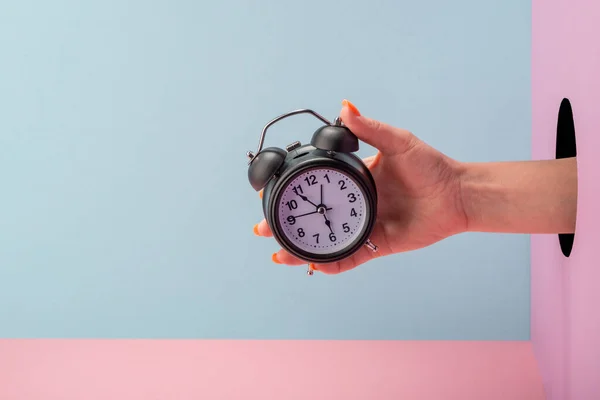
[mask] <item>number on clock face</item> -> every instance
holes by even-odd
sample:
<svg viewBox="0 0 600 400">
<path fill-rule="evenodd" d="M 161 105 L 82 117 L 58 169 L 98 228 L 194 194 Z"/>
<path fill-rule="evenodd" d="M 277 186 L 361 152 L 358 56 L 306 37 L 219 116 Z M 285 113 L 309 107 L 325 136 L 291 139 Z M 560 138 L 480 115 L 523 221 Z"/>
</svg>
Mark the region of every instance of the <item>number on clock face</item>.
<svg viewBox="0 0 600 400">
<path fill-rule="evenodd" d="M 334 253 L 344 249 L 353 242 L 361 233 L 366 223 L 368 211 L 364 194 L 358 185 L 352 178 L 340 171 L 329 168 L 319 168 L 305 171 L 289 181 L 283 189 L 278 205 L 278 212 L 279 224 L 284 235 L 299 248 L 307 252 L 315 254 L 325 254 Z"/>
</svg>

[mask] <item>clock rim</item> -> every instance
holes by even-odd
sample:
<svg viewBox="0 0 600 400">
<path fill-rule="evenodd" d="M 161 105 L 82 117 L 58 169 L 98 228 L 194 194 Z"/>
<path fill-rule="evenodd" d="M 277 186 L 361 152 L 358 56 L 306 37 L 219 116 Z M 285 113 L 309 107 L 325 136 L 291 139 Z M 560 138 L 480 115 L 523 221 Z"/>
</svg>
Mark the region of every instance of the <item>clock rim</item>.
<svg viewBox="0 0 600 400">
<path fill-rule="evenodd" d="M 283 173 L 277 181 L 272 190 L 271 203 L 268 208 L 272 232 L 274 237 L 281 247 L 296 257 L 304 261 L 323 264 L 336 262 L 348 258 L 358 251 L 367 241 L 372 233 L 377 216 L 377 194 L 369 169 L 358 159 L 364 169 L 365 174 L 346 162 L 335 159 L 317 157 L 301 162 Z M 363 193 L 365 200 L 365 207 L 367 211 L 367 219 L 360 234 L 348 245 L 343 249 L 333 253 L 321 254 L 311 253 L 296 246 L 283 232 L 279 220 L 278 205 L 283 194 L 283 189 L 295 178 L 308 170 L 320 168 L 337 170 L 351 177 Z"/>
</svg>

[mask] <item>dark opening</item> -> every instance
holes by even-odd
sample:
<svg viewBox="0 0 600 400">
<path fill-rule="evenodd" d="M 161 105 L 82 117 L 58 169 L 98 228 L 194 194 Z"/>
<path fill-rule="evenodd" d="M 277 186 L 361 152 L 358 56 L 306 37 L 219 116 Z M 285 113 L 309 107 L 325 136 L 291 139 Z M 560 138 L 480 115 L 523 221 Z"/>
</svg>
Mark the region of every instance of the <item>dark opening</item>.
<svg viewBox="0 0 600 400">
<path fill-rule="evenodd" d="M 556 141 L 556 159 L 576 157 L 576 139 L 573 114 L 570 101 L 565 97 L 561 102 L 558 114 Z M 559 234 L 558 237 L 562 253 L 565 257 L 569 257 L 572 250 L 575 234 Z"/>
</svg>

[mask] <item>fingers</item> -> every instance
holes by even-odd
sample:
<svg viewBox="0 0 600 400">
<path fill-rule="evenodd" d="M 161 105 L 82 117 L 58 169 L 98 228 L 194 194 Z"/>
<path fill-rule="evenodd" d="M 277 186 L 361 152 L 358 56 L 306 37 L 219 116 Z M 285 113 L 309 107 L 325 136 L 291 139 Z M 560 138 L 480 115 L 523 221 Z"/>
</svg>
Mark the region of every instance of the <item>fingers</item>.
<svg viewBox="0 0 600 400">
<path fill-rule="evenodd" d="M 364 246 L 356 252 L 353 256 L 335 263 L 323 264 L 316 264 L 311 267 L 317 271 L 327 274 L 337 274 L 351 270 L 375 258 L 379 258 L 391 254 L 391 250 L 388 246 L 382 226 L 377 224 L 371 236 L 372 242 L 379 247 L 377 252 L 373 252 L 370 248 Z"/>
<path fill-rule="evenodd" d="M 373 170 L 378 163 L 381 158 L 382 153 L 379 151 L 376 155 L 364 158 L 363 161 L 369 170 Z"/>
<path fill-rule="evenodd" d="M 255 234 L 255 235 L 260 236 L 267 237 L 271 237 L 273 236 L 272 232 L 265 219 L 262 220 L 262 221 L 255 225 L 253 229 Z"/>
<path fill-rule="evenodd" d="M 338 262 L 326 264 L 310 264 L 314 270 L 328 274 L 336 274 L 350 270 L 374 258 L 387 254 L 386 248 L 382 245 L 384 242 L 383 235 L 377 226 L 371 236 L 374 243 L 380 246 L 379 251 L 375 253 L 365 246 L 358 251 L 351 257 Z M 272 261 L 277 264 L 282 264 L 290 266 L 295 266 L 306 265 L 307 262 L 299 259 L 282 249 L 272 255 Z M 259 224 L 255 225 L 254 231 L 258 236 L 271 237 L 272 233 L 265 220 L 262 220 Z"/>
<path fill-rule="evenodd" d="M 348 271 L 373 259 L 391 254 L 391 250 L 387 246 L 385 235 L 382 226 L 377 224 L 371 236 L 371 240 L 379 247 L 378 251 L 374 252 L 369 248 L 365 246 L 358 250 L 353 256 L 335 263 L 321 264 L 310 264 L 313 270 L 327 274 L 337 274 Z M 306 261 L 301 260 L 282 249 L 272 255 L 272 261 L 277 264 L 281 264 L 291 266 L 296 266 L 307 265 Z M 262 224 L 267 225 L 264 220 L 258 225 L 259 229 L 263 229 Z"/>
<path fill-rule="evenodd" d="M 363 159 L 363 163 L 368 167 L 372 166 L 371 165 L 374 161 L 376 157 L 377 156 L 370 156 Z"/>
<path fill-rule="evenodd" d="M 348 100 L 344 100 L 340 116 L 344 124 L 362 141 L 376 148 L 384 154 L 389 155 L 403 154 L 410 149 L 419 141 L 413 134 L 406 130 L 394 127 L 387 124 L 361 115 L 357 108 Z"/>
<path fill-rule="evenodd" d="M 297 265 L 304 265 L 308 264 L 304 261 L 300 260 L 289 253 L 282 249 L 272 255 L 272 261 L 277 264 L 283 264 L 296 266 Z M 272 237 L 273 234 L 265 219 L 264 219 L 255 225 L 253 229 L 255 235 L 265 237 Z"/>
<path fill-rule="evenodd" d="M 283 264 L 295 266 L 298 265 L 307 265 L 306 261 L 303 261 L 295 257 L 286 251 L 282 249 L 272 255 L 272 261 L 277 264 Z M 254 226 L 254 231 L 255 235 L 265 237 L 271 237 L 273 236 L 272 232 L 267 223 L 265 219 Z"/>
<path fill-rule="evenodd" d="M 277 264 L 296 265 L 306 265 L 307 263 L 293 256 L 284 250 L 282 249 L 272 255 L 272 261 Z M 265 237 L 271 237 L 273 236 L 272 232 L 265 219 L 262 220 L 262 221 L 255 225 L 253 229 L 255 235 Z"/>
<path fill-rule="evenodd" d="M 369 248 L 363 247 L 357 251 L 354 255 L 348 258 L 338 262 L 326 264 L 313 264 L 311 265 L 314 270 L 321 272 L 325 274 L 337 274 L 348 271 L 355 268 L 360 265 L 365 263 L 370 260 L 374 258 L 374 254 Z"/>
<path fill-rule="evenodd" d="M 283 264 L 291 266 L 307 265 L 307 261 L 303 261 L 295 257 L 286 251 L 282 249 L 272 255 L 272 261 L 278 264 Z"/>
</svg>

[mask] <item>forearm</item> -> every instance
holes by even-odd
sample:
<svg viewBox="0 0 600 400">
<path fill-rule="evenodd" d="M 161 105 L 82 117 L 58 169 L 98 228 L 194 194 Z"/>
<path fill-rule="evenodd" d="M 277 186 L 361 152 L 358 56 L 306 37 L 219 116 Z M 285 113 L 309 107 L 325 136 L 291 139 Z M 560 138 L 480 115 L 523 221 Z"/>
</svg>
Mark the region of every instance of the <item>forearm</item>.
<svg viewBox="0 0 600 400">
<path fill-rule="evenodd" d="M 554 160 L 486 163 L 462 163 L 461 168 L 461 198 L 467 221 L 467 230 L 474 232 L 535 233 L 573 233 L 575 228 L 577 200 L 577 167 L 575 158 Z"/>
</svg>

